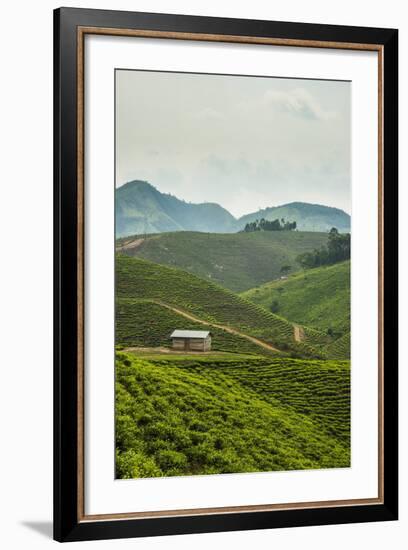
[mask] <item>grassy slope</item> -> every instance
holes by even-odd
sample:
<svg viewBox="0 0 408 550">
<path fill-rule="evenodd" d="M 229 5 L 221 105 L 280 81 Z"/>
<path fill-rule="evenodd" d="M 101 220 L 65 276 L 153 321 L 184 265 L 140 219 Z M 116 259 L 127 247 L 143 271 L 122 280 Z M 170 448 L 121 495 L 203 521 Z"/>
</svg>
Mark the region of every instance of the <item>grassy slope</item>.
<svg viewBox="0 0 408 550">
<path fill-rule="evenodd" d="M 283 350 L 290 350 L 304 355 L 313 354 L 314 350 L 307 348 L 307 344 L 297 344 L 293 338 L 293 325 L 286 320 L 270 313 L 260 307 L 213 283 L 186 272 L 140 259 L 117 255 L 116 262 L 116 279 L 117 311 L 119 315 L 117 319 L 117 343 L 121 344 L 120 335 L 124 333 L 121 324 L 123 319 L 130 315 L 134 321 L 127 320 L 131 330 L 139 323 L 148 321 L 131 313 L 129 300 L 154 300 L 166 303 L 190 313 L 205 321 L 231 326 L 247 334 L 263 340 Z M 168 326 L 164 332 L 168 339 Z M 160 338 L 164 337 L 161 333 Z"/>
<path fill-rule="evenodd" d="M 281 359 L 266 364 L 264 359 L 213 362 L 169 360 L 156 362 L 134 358 L 131 354 L 117 353 L 116 375 L 117 476 L 122 478 L 302 469 L 350 466 L 348 434 L 349 418 L 349 368 L 347 363 L 337 362 L 324 363 Z"/>
<path fill-rule="evenodd" d="M 293 322 L 312 327 L 326 332 L 329 327 L 340 332 L 349 332 L 350 328 L 350 261 L 318 268 L 294 274 L 285 280 L 271 282 L 243 293 L 242 296 L 256 304 L 268 310 L 274 301 L 278 303 L 278 314 Z"/>
<path fill-rule="evenodd" d="M 137 248 L 127 252 L 154 262 L 180 268 L 217 283 L 236 292 L 240 292 L 279 277 L 282 265 L 291 265 L 293 269 L 300 269 L 295 258 L 301 253 L 318 248 L 327 243 L 327 234 L 312 232 L 283 232 L 262 232 L 225 234 L 182 232 L 166 233 L 150 236 Z"/>
</svg>

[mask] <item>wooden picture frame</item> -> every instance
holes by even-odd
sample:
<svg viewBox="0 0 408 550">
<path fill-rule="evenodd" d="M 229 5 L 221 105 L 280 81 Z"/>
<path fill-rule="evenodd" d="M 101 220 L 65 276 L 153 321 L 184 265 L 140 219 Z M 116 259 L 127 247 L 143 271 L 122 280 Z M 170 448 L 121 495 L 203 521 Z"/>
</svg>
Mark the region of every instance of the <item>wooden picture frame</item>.
<svg viewBox="0 0 408 550">
<path fill-rule="evenodd" d="M 398 31 L 385 29 L 248 20 L 66 8 L 54 11 L 54 275 L 55 290 L 54 299 L 54 536 L 57 541 L 66 541 L 271 528 L 280 527 L 394 520 L 398 518 L 397 377 L 397 246 L 398 80 Z M 84 307 L 84 233 L 86 226 L 84 215 L 84 84 L 84 37 L 90 34 L 213 42 L 368 51 L 377 51 L 379 68 L 378 91 L 379 104 L 378 115 L 378 187 L 379 191 L 378 218 L 379 283 L 378 296 L 379 323 L 378 420 L 378 494 L 376 498 L 278 504 L 246 505 L 222 508 L 188 509 L 163 512 L 123 513 L 92 516 L 85 513 L 84 444 Z"/>
</svg>

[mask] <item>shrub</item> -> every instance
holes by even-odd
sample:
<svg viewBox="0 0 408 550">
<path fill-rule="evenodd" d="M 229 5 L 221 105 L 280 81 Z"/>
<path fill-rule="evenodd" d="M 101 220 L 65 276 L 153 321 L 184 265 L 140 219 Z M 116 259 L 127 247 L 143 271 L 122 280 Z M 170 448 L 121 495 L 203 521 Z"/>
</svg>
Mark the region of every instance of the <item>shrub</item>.
<svg viewBox="0 0 408 550">
<path fill-rule="evenodd" d="M 185 455 L 179 452 L 172 450 L 162 450 L 157 453 L 155 458 L 162 469 L 166 471 L 175 469 L 180 470 L 184 469 L 187 465 L 187 459 Z"/>
<path fill-rule="evenodd" d="M 132 448 L 122 453 L 117 450 L 116 457 L 116 477 L 122 479 L 142 478 L 151 477 L 159 477 L 163 475 L 162 472 L 155 462 L 153 458 L 146 456 L 139 452 L 135 452 Z"/>
<path fill-rule="evenodd" d="M 349 363 L 340 361 L 325 361 L 283 358 L 242 357 L 228 358 L 205 357 L 200 360 L 189 358 L 142 360 L 128 354 L 118 360 L 116 392 L 116 418 L 117 476 L 121 478 L 190 475 L 332 467 L 348 467 L 350 460 L 350 379 Z M 155 390 L 152 394 L 144 391 L 146 379 Z M 129 359 L 131 367 L 125 366 L 124 359 Z M 155 409 L 159 403 L 161 410 Z"/>
</svg>

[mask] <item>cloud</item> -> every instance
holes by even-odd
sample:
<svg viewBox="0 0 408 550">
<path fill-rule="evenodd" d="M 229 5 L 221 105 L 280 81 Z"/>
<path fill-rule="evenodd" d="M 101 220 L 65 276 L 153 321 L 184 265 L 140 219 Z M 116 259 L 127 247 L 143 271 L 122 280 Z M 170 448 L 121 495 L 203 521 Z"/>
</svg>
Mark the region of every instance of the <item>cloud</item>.
<svg viewBox="0 0 408 550">
<path fill-rule="evenodd" d="M 282 112 L 301 117 L 306 119 L 313 120 L 327 121 L 336 117 L 336 113 L 322 109 L 321 107 L 315 99 L 308 91 L 303 88 L 296 88 L 291 90 L 283 92 L 284 91 L 268 90 L 264 95 L 264 102 L 268 105 Z"/>
<path fill-rule="evenodd" d="M 195 118 L 199 120 L 205 120 L 210 121 L 221 120 L 225 118 L 223 114 L 220 112 L 210 107 L 206 107 L 195 114 L 194 117 Z"/>
</svg>

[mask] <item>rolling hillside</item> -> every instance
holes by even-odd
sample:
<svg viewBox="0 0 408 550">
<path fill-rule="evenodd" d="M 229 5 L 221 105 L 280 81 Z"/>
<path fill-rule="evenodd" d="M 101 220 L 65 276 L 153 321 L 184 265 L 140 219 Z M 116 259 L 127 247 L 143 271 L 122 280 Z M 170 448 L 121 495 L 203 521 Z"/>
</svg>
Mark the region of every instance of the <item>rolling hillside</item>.
<svg viewBox="0 0 408 550">
<path fill-rule="evenodd" d="M 197 322 L 206 323 L 210 326 L 214 325 L 224 331 L 231 329 L 245 335 L 259 340 L 282 351 L 286 351 L 303 356 L 321 356 L 319 351 L 308 345 L 307 336 L 304 342 L 295 342 L 293 325 L 285 319 L 279 317 L 225 289 L 213 283 L 181 270 L 157 264 L 138 258 L 133 258 L 119 254 L 116 258 L 116 277 L 117 317 L 116 322 L 117 344 L 128 343 L 133 330 L 135 334 L 142 330 L 146 335 L 145 342 L 142 336 L 137 339 L 139 345 L 161 345 L 164 338 L 169 338 L 168 323 L 164 321 L 165 315 L 156 315 L 152 311 L 157 305 L 172 308 L 173 313 L 189 315 Z M 142 306 L 151 311 L 140 317 L 137 309 Z M 183 329 L 193 321 L 183 319 Z M 142 322 L 146 327 L 139 327 Z M 181 323 L 178 317 L 177 326 Z"/>
<path fill-rule="evenodd" d="M 283 265 L 290 265 L 294 271 L 300 269 L 295 258 L 300 254 L 325 245 L 327 241 L 327 234 L 314 232 L 266 231 L 250 233 L 220 234 L 189 232 L 177 232 L 155 235 L 122 239 L 117 243 L 122 252 L 128 255 L 140 257 L 158 263 L 183 269 L 236 292 L 241 292 L 277 278 L 281 275 L 280 270 Z"/>
<path fill-rule="evenodd" d="M 116 478 L 122 478 L 197 475 L 238 472 L 273 471 L 348 467 L 350 463 L 349 436 L 349 365 L 342 362 L 318 362 L 281 359 L 270 362 L 257 358 L 237 361 L 221 359 L 204 362 L 191 357 L 181 361 L 141 359 L 131 354 L 117 353 L 116 368 Z"/>
<path fill-rule="evenodd" d="M 296 221 L 298 229 L 302 231 L 309 231 L 328 232 L 333 226 L 338 228 L 340 232 L 350 232 L 350 216 L 343 211 L 335 208 L 325 206 L 299 202 L 267 208 L 248 214 L 237 219 L 224 208 L 218 204 L 209 202 L 198 204 L 189 203 L 171 195 L 162 193 L 148 182 L 139 180 L 133 180 L 116 189 L 115 197 L 116 205 L 116 237 L 139 234 L 169 232 L 174 231 L 195 231 L 219 233 L 237 232 L 244 229 L 246 223 L 262 218 L 270 220 L 285 218 L 290 221 Z"/>
<path fill-rule="evenodd" d="M 348 333 L 350 329 L 350 260 L 336 264 L 308 270 L 293 274 L 285 280 L 273 281 L 243 293 L 242 296 L 269 311 L 272 310 L 292 322 L 311 327 L 326 333 L 329 328 L 338 333 Z"/>
</svg>

